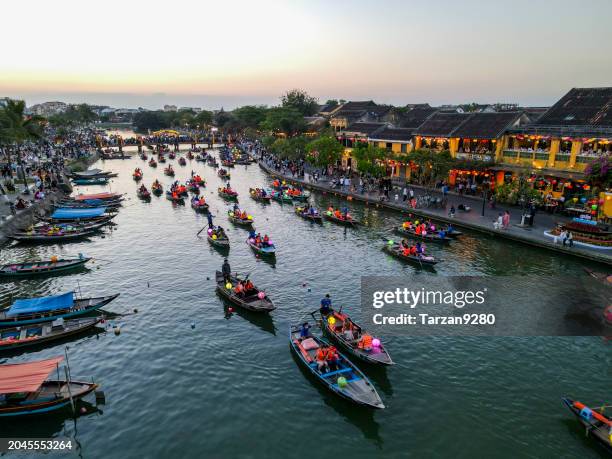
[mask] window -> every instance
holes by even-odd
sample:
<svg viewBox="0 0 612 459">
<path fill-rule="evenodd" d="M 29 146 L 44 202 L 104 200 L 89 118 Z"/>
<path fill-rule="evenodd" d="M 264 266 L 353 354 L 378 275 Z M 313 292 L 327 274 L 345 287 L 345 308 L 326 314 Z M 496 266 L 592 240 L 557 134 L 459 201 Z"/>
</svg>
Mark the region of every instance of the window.
<svg viewBox="0 0 612 459">
<path fill-rule="evenodd" d="M 387 142 L 386 145 L 386 149 L 390 151 L 392 150 L 392 144 L 391 142 Z"/>
<path fill-rule="evenodd" d="M 407 151 L 407 144 L 403 143 L 401 145 L 401 153 L 406 153 Z"/>
</svg>

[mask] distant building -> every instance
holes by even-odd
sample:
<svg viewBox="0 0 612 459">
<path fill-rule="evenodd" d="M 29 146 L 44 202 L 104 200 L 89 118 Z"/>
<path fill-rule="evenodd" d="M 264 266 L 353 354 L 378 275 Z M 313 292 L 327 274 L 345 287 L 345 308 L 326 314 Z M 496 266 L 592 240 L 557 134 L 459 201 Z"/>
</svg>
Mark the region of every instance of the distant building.
<svg viewBox="0 0 612 459">
<path fill-rule="evenodd" d="M 2 107 L 6 106 L 9 100 L 12 100 L 8 97 L 4 97 L 0 98 L 0 107 Z"/>
<path fill-rule="evenodd" d="M 54 115 L 65 112 L 69 106 L 66 103 L 57 101 L 53 101 L 49 102 L 45 102 L 40 104 L 33 105 L 27 110 L 32 114 L 45 117 Z"/>
<path fill-rule="evenodd" d="M 178 111 L 192 111 L 195 113 L 200 113 L 202 110 L 202 108 L 198 107 L 190 107 L 185 106 L 178 108 Z M 173 111 L 171 110 L 166 110 L 169 111 Z"/>
<path fill-rule="evenodd" d="M 177 106 L 175 105 L 164 105 L 163 110 L 163 111 L 168 112 L 174 112 L 178 111 Z"/>
</svg>

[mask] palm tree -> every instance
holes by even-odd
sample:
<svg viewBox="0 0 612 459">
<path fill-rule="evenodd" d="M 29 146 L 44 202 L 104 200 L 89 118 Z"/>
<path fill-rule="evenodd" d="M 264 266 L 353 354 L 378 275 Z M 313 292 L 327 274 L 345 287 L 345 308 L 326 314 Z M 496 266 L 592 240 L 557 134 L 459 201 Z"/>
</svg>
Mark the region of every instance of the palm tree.
<svg viewBox="0 0 612 459">
<path fill-rule="evenodd" d="M 10 156 L 11 146 L 20 144 L 30 140 L 40 139 L 42 136 L 42 124 L 43 118 L 36 116 L 25 116 L 25 101 L 8 100 L 3 108 L 0 109 L 0 145 L 4 145 L 9 165 L 11 161 Z M 27 183 L 22 160 L 18 156 L 18 160 L 21 166 L 23 177 L 25 190 L 27 191 Z"/>
</svg>

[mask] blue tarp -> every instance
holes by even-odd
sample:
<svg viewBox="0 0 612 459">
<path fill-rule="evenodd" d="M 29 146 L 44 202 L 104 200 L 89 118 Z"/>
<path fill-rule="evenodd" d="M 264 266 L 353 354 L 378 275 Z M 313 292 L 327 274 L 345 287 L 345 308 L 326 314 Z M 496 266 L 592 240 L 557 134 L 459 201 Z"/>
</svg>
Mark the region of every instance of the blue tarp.
<svg viewBox="0 0 612 459">
<path fill-rule="evenodd" d="M 60 309 L 64 309 L 72 307 L 73 303 L 73 292 L 69 292 L 64 294 L 37 298 L 16 300 L 6 313 L 8 317 L 29 313 L 50 311 Z"/>
<path fill-rule="evenodd" d="M 82 209 L 76 208 L 58 208 L 51 216 L 52 218 L 57 219 L 66 219 L 89 218 L 102 216 L 105 213 L 106 209 L 105 207 L 98 207 L 96 208 L 86 208 Z"/>
</svg>

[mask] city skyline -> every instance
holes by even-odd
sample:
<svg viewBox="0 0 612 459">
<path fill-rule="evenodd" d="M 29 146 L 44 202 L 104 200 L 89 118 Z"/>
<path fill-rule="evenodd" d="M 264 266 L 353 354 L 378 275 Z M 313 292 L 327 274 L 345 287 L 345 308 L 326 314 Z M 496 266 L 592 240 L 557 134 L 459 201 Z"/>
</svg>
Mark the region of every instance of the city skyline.
<svg viewBox="0 0 612 459">
<path fill-rule="evenodd" d="M 612 4 L 601 0 L 589 0 L 578 10 L 572 2 L 514 2 L 510 8 L 475 0 L 459 3 L 443 0 L 424 5 L 417 2 L 389 1 L 376 5 L 361 1 L 328 3 L 322 1 L 300 2 L 291 5 L 272 1 L 224 4 L 178 0 L 170 8 L 163 2 L 151 2 L 147 9 L 113 0 L 92 15 L 76 1 L 63 0 L 55 4 L 37 3 L 39 14 L 32 18 L 25 4 L 6 4 L 7 18 L 27 17 L 25 30 L 21 21 L 7 21 L 2 33 L 21 40 L 20 46 L 6 47 L 0 69 L 0 96 L 24 99 L 29 105 L 51 100 L 125 107 L 161 108 L 165 104 L 231 109 L 244 104 L 277 104 L 282 93 L 293 88 L 301 88 L 319 99 L 373 100 L 385 104 L 429 103 L 433 105 L 468 103 L 517 103 L 524 106 L 548 106 L 573 87 L 609 86 L 612 62 L 602 57 L 612 53 L 612 48 L 605 34 Z"/>
</svg>

